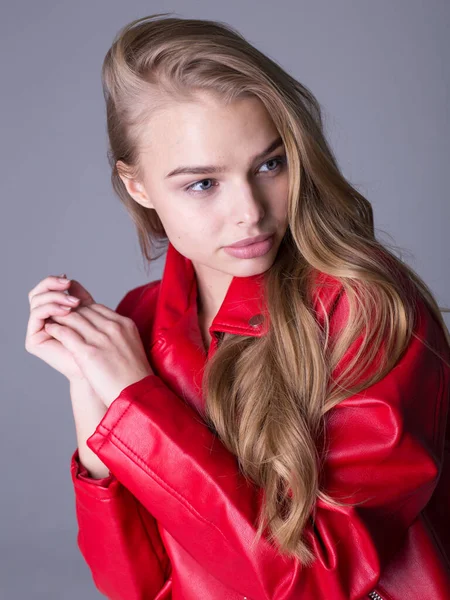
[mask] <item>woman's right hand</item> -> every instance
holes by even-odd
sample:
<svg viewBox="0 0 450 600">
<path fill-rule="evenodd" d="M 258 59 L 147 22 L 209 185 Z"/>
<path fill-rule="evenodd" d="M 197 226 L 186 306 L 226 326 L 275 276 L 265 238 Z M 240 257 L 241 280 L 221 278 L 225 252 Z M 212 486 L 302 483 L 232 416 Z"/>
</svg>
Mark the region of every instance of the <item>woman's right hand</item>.
<svg viewBox="0 0 450 600">
<path fill-rule="evenodd" d="M 30 314 L 26 334 L 25 347 L 28 352 L 38 357 L 65 376 L 71 382 L 84 380 L 84 376 L 70 353 L 64 346 L 45 331 L 44 326 L 47 320 L 59 323 L 64 323 L 64 319 L 59 319 L 70 312 L 70 310 L 79 306 L 93 304 L 94 300 L 90 293 L 76 280 L 67 280 L 63 284 L 57 276 L 48 276 L 42 280 L 29 292 Z M 78 302 L 72 304 L 67 300 L 71 297 L 65 293 L 68 289 Z"/>
</svg>

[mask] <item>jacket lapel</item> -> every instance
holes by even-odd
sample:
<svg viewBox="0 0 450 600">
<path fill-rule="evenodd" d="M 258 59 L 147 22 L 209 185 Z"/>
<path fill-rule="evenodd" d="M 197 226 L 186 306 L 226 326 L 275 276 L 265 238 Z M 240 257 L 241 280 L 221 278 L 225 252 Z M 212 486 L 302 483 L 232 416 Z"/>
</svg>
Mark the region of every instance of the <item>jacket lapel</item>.
<svg viewBox="0 0 450 600">
<path fill-rule="evenodd" d="M 201 396 L 201 384 L 205 363 L 215 352 L 218 342 L 216 333 L 222 332 L 248 336 L 260 336 L 266 334 L 268 323 L 262 291 L 263 274 L 246 277 L 233 277 L 226 295 L 209 329 L 212 339 L 208 354 L 205 350 L 198 321 L 197 304 L 198 292 L 196 276 L 191 260 L 180 254 L 169 241 L 164 270 L 157 301 L 152 331 L 151 360 L 155 371 L 171 389 L 199 411 L 203 412 L 204 402 Z"/>
</svg>

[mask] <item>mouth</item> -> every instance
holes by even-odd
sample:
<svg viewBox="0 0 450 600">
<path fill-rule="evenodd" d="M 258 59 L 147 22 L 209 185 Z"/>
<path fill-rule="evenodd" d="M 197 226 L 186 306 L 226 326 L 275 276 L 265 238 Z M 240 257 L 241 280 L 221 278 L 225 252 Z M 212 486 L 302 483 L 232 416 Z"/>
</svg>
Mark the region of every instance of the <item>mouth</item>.
<svg viewBox="0 0 450 600">
<path fill-rule="evenodd" d="M 266 234 L 261 234 L 257 236 L 250 238 L 246 238 L 244 239 L 227 246 L 224 247 L 228 248 L 233 248 L 249 246 L 250 245 L 267 240 L 267 239 L 273 235 L 275 234 L 271 233 L 268 233 Z"/>
<path fill-rule="evenodd" d="M 232 247 L 224 247 L 224 252 L 236 258 L 243 259 L 252 259 L 264 256 L 269 252 L 274 245 L 275 233 L 268 236 L 258 236 L 265 238 L 261 241 Z"/>
</svg>

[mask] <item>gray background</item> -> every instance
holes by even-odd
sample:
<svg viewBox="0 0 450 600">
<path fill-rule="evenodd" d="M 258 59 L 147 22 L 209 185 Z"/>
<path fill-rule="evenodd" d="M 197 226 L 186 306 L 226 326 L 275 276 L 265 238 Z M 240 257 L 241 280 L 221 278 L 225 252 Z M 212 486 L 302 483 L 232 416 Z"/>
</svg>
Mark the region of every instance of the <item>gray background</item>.
<svg viewBox="0 0 450 600">
<path fill-rule="evenodd" d="M 405 260 L 426 280 L 441 306 L 450 306 L 450 283 L 448 275 L 450 209 L 448 183 L 450 159 L 449 82 L 450 2 L 434 0 L 322 1 L 209 1 L 161 2 L 124 1 L 69 2 L 43 0 L 2 4 L 0 17 L 1 69 L 1 236 L 1 334 L 2 384 L 0 409 L 1 521 L 0 597 L 6 600 L 100 598 L 76 545 L 77 528 L 69 463 L 76 441 L 67 379 L 24 350 L 25 331 L 29 315 L 28 293 L 45 275 L 63 273 L 82 282 L 98 301 L 113 308 L 127 289 L 161 276 L 163 259 L 146 274 L 131 221 L 110 188 L 106 151 L 106 132 L 100 76 L 101 62 L 118 29 L 133 19 L 157 12 L 175 11 L 175 16 L 224 20 L 239 29 L 251 42 L 274 59 L 312 90 L 323 106 L 328 135 L 344 174 L 373 204 L 379 239 L 401 246 Z"/>
</svg>

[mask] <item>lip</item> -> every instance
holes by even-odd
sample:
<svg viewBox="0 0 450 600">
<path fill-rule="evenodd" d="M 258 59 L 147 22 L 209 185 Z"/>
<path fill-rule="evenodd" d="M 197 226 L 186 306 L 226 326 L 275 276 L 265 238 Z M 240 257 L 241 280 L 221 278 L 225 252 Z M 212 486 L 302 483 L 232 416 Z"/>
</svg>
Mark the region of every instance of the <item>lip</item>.
<svg viewBox="0 0 450 600">
<path fill-rule="evenodd" d="M 231 248 L 242 247 L 250 245 L 263 241 L 267 239 L 273 235 L 273 233 L 270 233 L 266 234 L 261 234 L 252 238 L 247 238 L 239 241 L 231 245 L 227 246 L 224 247 L 228 248 Z"/>
<path fill-rule="evenodd" d="M 233 257 L 239 259 L 255 259 L 267 255 L 274 245 L 275 234 L 273 234 L 264 240 L 239 247 L 224 247 L 224 252 Z"/>
</svg>

